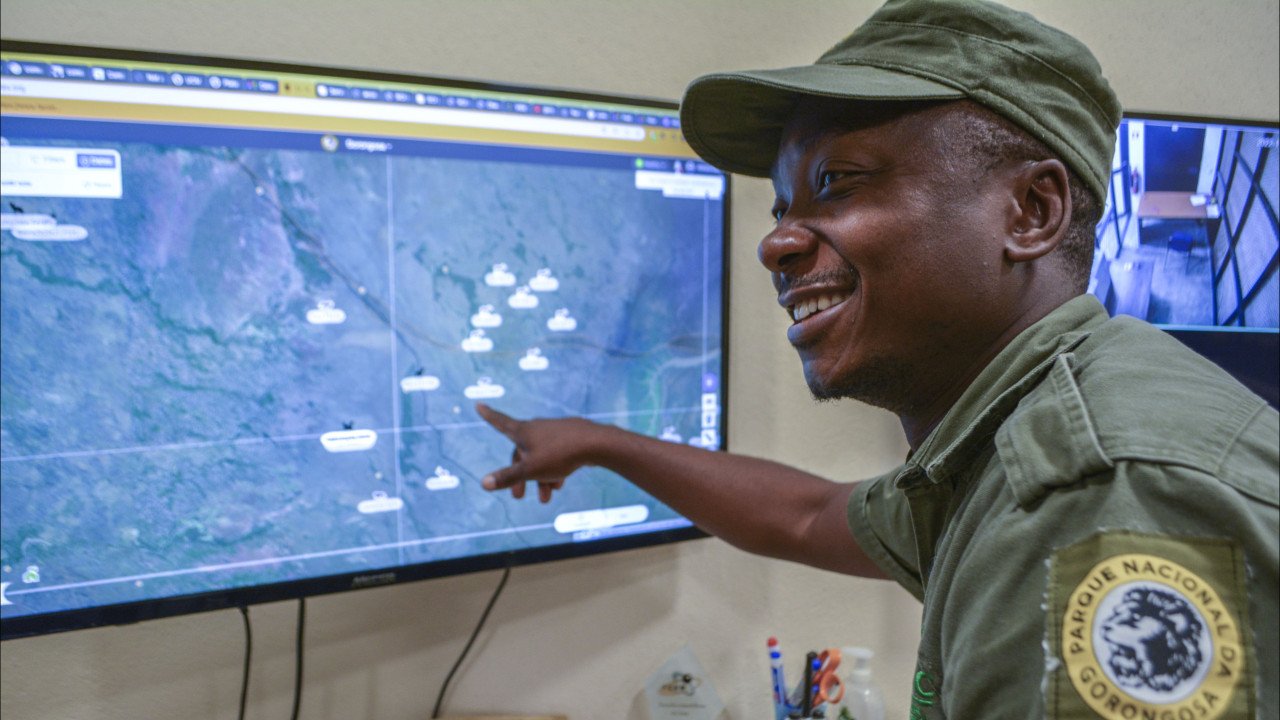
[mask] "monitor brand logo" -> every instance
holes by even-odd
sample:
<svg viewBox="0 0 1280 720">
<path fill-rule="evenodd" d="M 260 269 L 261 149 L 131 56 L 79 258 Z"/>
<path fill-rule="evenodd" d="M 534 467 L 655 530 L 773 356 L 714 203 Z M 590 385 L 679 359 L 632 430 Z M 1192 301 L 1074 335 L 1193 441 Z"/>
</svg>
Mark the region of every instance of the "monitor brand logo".
<svg viewBox="0 0 1280 720">
<path fill-rule="evenodd" d="M 356 576 L 352 580 L 351 585 L 351 589 L 357 589 L 367 587 L 396 583 L 396 575 L 393 571 L 373 574 Z"/>
</svg>

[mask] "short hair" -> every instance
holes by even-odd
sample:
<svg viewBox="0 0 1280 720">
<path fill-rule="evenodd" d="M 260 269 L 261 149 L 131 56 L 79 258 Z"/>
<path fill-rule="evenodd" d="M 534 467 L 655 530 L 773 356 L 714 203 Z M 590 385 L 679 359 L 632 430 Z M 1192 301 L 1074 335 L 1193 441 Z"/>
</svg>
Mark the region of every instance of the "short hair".
<svg viewBox="0 0 1280 720">
<path fill-rule="evenodd" d="M 1008 163 L 1033 162 L 1049 159 L 1061 159 L 1044 144 L 1016 125 L 981 105 L 968 99 L 950 103 L 946 141 L 953 165 L 958 170 L 986 173 Z M 1077 292 L 1083 293 L 1088 286 L 1096 240 L 1096 230 L 1105 204 L 1091 192 L 1075 171 L 1065 164 L 1072 207 L 1066 235 L 1054 253 L 1059 253 L 1068 275 L 1075 281 Z"/>
</svg>

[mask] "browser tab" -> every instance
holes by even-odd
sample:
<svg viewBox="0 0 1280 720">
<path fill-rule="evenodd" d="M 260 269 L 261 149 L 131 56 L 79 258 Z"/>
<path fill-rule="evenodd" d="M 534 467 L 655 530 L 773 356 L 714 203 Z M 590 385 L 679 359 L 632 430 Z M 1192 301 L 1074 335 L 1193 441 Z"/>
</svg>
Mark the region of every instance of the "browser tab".
<svg viewBox="0 0 1280 720">
<path fill-rule="evenodd" d="M 25 61 L 10 61 L 3 64 L 4 74 L 17 76 L 38 77 L 50 77 L 50 69 L 48 65 L 44 63 L 31 62 Z"/>
<path fill-rule="evenodd" d="M 134 83 L 164 85 L 169 84 L 169 79 L 163 72 L 157 71 L 134 70 L 132 73 L 132 80 Z"/>
<path fill-rule="evenodd" d="M 103 69 L 105 80 L 109 82 L 130 82 L 131 78 L 130 73 L 127 69 L 123 68 L 108 67 Z"/>
<path fill-rule="evenodd" d="M 356 99 L 368 101 L 376 101 L 380 99 L 380 94 L 376 89 L 367 87 L 356 87 L 352 89 L 353 99 Z"/>
<path fill-rule="evenodd" d="M 248 80 L 249 89 L 267 93 L 278 93 L 279 86 L 277 81 L 269 79 Z"/>
<path fill-rule="evenodd" d="M 317 84 L 316 89 L 316 94 L 321 97 L 340 99 L 345 99 L 350 98 L 352 94 L 351 89 L 343 86 L 328 84 Z"/>
</svg>

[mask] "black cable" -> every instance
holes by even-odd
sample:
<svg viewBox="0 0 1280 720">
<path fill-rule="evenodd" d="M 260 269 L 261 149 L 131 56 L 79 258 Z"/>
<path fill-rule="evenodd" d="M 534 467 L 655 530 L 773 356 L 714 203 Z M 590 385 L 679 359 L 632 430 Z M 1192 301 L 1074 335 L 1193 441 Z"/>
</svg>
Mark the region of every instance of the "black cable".
<svg viewBox="0 0 1280 720">
<path fill-rule="evenodd" d="M 449 685 L 473 645 L 504 588 L 511 574 L 511 567 L 507 565 L 496 588 L 471 635 L 457 660 L 446 677 L 441 687 L 434 706 L 431 717 L 433 720 L 440 717 L 441 706 Z"/>
<path fill-rule="evenodd" d="M 305 616 L 306 598 L 299 598 L 296 644 L 296 663 L 294 697 L 291 719 L 297 720 L 299 715 L 302 691 L 303 665 L 303 645 L 305 622 Z"/>
<path fill-rule="evenodd" d="M 239 720 L 244 720 L 246 711 L 247 695 L 249 682 L 252 647 L 252 635 L 249 614 L 246 606 L 240 606 L 239 609 L 242 615 L 245 633 L 245 654 L 239 708 Z"/>
</svg>

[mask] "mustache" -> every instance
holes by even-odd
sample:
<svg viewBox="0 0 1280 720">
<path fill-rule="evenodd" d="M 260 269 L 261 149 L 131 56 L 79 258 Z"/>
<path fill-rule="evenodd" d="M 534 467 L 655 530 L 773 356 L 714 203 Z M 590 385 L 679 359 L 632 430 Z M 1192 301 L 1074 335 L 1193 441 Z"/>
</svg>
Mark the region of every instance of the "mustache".
<svg viewBox="0 0 1280 720">
<path fill-rule="evenodd" d="M 790 276 L 784 273 L 774 274 L 774 284 L 778 292 L 795 291 L 812 286 L 836 286 L 851 287 L 857 284 L 857 275 L 851 267 L 847 266 L 799 276 Z"/>
</svg>

